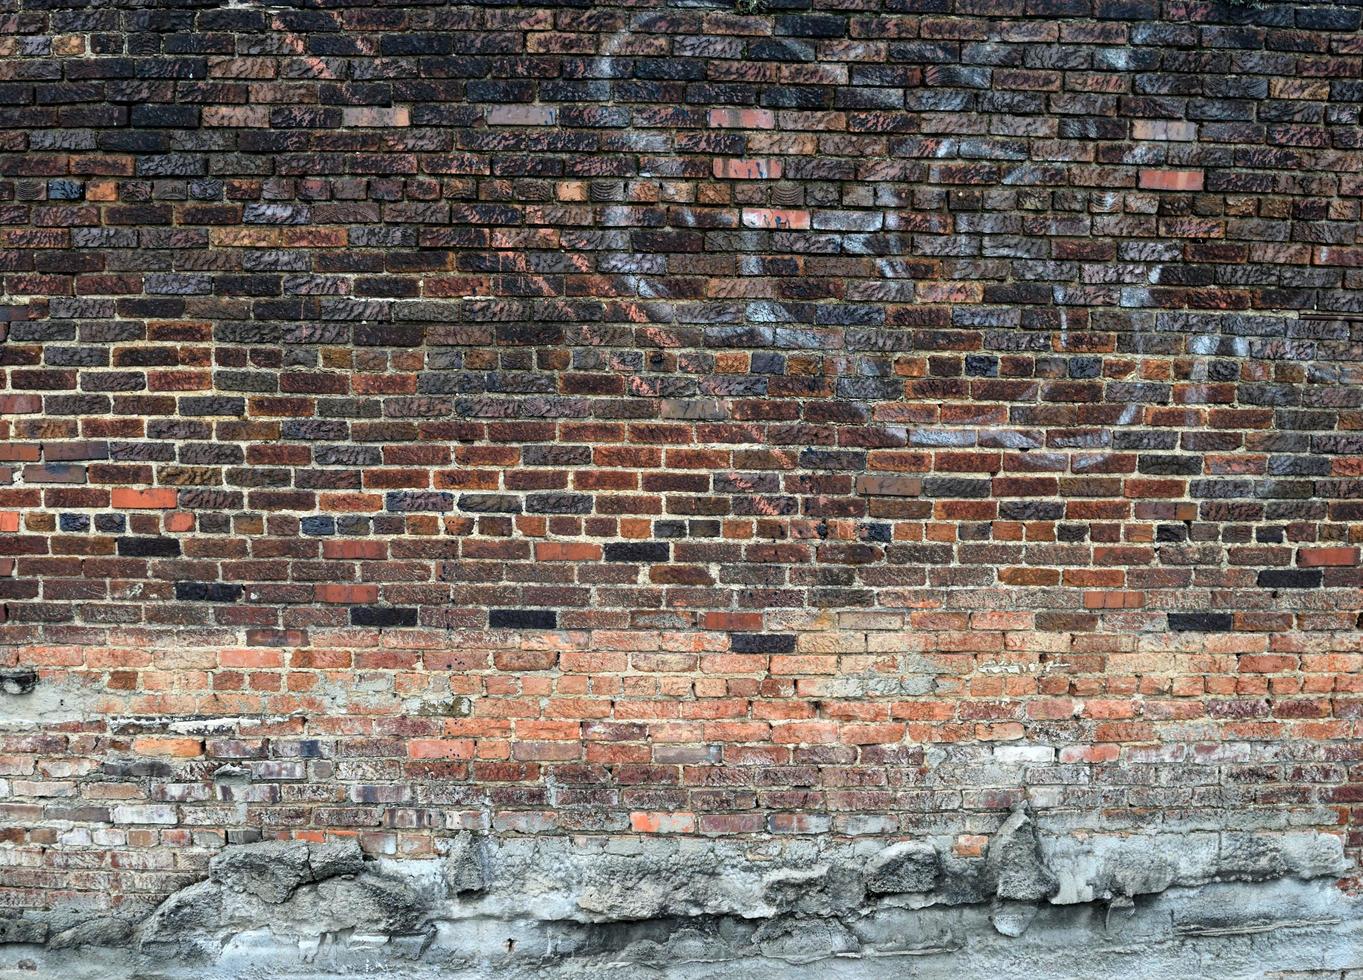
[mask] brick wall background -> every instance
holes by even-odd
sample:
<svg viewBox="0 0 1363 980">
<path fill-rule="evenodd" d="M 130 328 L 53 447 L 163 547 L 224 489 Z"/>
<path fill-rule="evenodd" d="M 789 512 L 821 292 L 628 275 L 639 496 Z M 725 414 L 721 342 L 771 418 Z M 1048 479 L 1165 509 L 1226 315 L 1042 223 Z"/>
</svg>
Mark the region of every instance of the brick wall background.
<svg viewBox="0 0 1363 980">
<path fill-rule="evenodd" d="M 1363 541 L 1363 285 L 1360 9 L 1348 5 L 1109 0 L 775 0 L 751 17 L 722 4 L 405 5 L 2 0 L 0 16 L 0 908 L 148 901 L 194 879 L 226 840 L 355 835 L 371 853 L 428 856 L 452 833 L 953 834 L 968 854 L 1020 798 L 1074 831 L 1326 828 L 1358 837 L 1363 788 L 1359 546 Z"/>
</svg>

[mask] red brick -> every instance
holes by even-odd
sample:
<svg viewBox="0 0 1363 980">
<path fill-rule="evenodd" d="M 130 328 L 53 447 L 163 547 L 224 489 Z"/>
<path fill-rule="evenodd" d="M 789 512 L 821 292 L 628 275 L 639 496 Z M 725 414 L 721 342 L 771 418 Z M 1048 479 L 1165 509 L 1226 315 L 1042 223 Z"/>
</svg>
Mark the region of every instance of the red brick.
<svg viewBox="0 0 1363 980">
<path fill-rule="evenodd" d="M 1351 167 L 1348 127 L 1192 119 L 1180 93 L 1239 85 L 1225 45 L 1262 40 L 1279 49 L 1269 95 L 1313 111 L 1343 91 L 1359 50 L 1331 13 L 1271 34 L 1205 19 L 1153 85 L 1115 57 L 1091 72 L 1058 66 L 1054 50 L 1126 50 L 1135 22 L 1120 2 L 1072 16 L 1046 5 L 816 4 L 811 12 L 488 6 L 428 13 L 395 5 L 265 19 L 239 52 L 194 55 L 127 40 L 117 19 L 64 35 L 49 0 L 14 0 L 8 113 L 0 160 L 0 687 L 21 711 L 26 684 L 80 710 L 0 737 L 7 914 L 76 921 L 127 895 L 150 909 L 251 827 L 274 839 L 349 840 L 392 859 L 438 857 L 460 831 L 611 837 L 737 835 L 758 855 L 781 833 L 863 840 L 865 853 L 927 833 L 978 860 L 1013 806 L 1028 801 L 1081 843 L 1116 826 L 1324 830 L 1363 855 L 1363 629 L 1363 416 L 1357 348 L 1363 246 L 1353 240 L 1363 180 Z M 998 62 L 957 110 L 923 112 L 925 91 L 961 82 L 955 66 L 910 64 L 926 51 L 975 56 L 983 43 Z M 85 150 L 62 133 L 128 124 L 137 149 Z M 228 759 L 252 775 L 245 789 L 215 779 Z M 106 57 L 121 51 L 137 69 L 131 90 Z M 867 99 L 874 75 L 895 85 Z"/>
<path fill-rule="evenodd" d="M 40 459 L 41 449 L 39 445 L 33 444 L 11 443 L 7 445 L 0 443 L 0 462 L 32 462 Z"/>
<path fill-rule="evenodd" d="M 1328 246 L 1317 246 L 1314 251 L 1314 261 L 1316 265 L 1332 266 L 1363 267 L 1363 248 Z"/>
<path fill-rule="evenodd" d="M 328 540 L 323 543 L 323 556 L 330 559 L 351 560 L 381 560 L 387 557 L 388 546 L 386 542 L 379 540 Z"/>
<path fill-rule="evenodd" d="M 1298 550 L 1297 557 L 1298 565 L 1306 567 L 1329 566 L 1351 566 L 1359 564 L 1360 549 L 1356 547 L 1337 546 L 1335 547 L 1303 547 Z"/>
<path fill-rule="evenodd" d="M 317 584 L 315 588 L 315 594 L 317 601 L 325 603 L 354 604 L 362 605 L 375 603 L 378 598 L 378 585 Z"/>
<path fill-rule="evenodd" d="M 0 394 L 0 417 L 11 415 L 34 414 L 41 412 L 42 408 L 42 396 L 34 394 Z M 0 456 L 0 460 L 13 457 Z"/>
</svg>

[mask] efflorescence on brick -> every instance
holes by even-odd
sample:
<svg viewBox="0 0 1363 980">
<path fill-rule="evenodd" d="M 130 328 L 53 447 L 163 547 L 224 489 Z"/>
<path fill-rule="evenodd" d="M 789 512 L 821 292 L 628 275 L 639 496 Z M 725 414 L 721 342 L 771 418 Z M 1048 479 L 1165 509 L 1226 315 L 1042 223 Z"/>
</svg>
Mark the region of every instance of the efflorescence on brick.
<svg viewBox="0 0 1363 980">
<path fill-rule="evenodd" d="M 0 843 L 4 908 L 154 899 L 199 876 L 209 855 L 231 840 L 356 837 L 369 852 L 424 857 L 453 832 L 958 835 L 967 848 L 1021 800 L 1079 830 L 1323 827 L 1360 845 L 1363 585 L 1363 292 L 1360 10 L 1344 6 L 1091 0 L 778 2 L 757 17 L 714 6 L 190 5 L 15 0 L 0 15 Z"/>
</svg>

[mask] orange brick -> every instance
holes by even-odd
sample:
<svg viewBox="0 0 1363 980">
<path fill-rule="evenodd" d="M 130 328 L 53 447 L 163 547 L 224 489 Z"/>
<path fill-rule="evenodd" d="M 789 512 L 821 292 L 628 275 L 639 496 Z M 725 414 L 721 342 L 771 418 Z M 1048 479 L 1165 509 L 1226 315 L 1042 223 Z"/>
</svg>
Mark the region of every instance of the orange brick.
<svg viewBox="0 0 1363 980">
<path fill-rule="evenodd" d="M 1058 584 L 1060 580 L 1060 572 L 1056 569 L 1022 567 L 1000 568 L 998 573 L 1000 582 L 1011 585 L 1038 586 L 1052 586 Z"/>
<path fill-rule="evenodd" d="M 1141 189 L 1176 191 L 1202 191 L 1204 184 L 1204 171 L 1199 169 L 1195 170 L 1168 170 L 1142 169 L 1139 174 L 1139 185 Z"/>
<path fill-rule="evenodd" d="M 408 757 L 416 759 L 435 759 L 439 758 L 468 759 L 474 756 L 474 739 L 410 739 L 407 744 Z"/>
<path fill-rule="evenodd" d="M 168 532 L 176 533 L 190 531 L 195 527 L 195 517 L 193 513 L 187 512 L 178 512 L 166 515 L 163 519 L 163 527 Z"/>
<path fill-rule="evenodd" d="M 99 180 L 92 180 L 87 183 L 85 190 L 85 196 L 87 201 L 108 202 L 117 200 L 117 182 L 113 180 L 103 179 Z"/>
<path fill-rule="evenodd" d="M 223 667 L 234 668 L 277 668 L 282 666 L 282 653 L 278 650 L 273 648 L 225 649 L 220 655 L 220 663 Z"/>
<path fill-rule="evenodd" d="M 65 57 L 78 56 L 84 53 L 86 49 L 86 39 L 84 35 L 72 34 L 55 36 L 52 40 L 52 48 L 53 54 Z"/>
<path fill-rule="evenodd" d="M 144 736 L 134 739 L 133 750 L 136 754 L 154 756 L 195 757 L 203 755 L 203 743 L 200 739 L 185 737 Z"/>
<path fill-rule="evenodd" d="M 696 828 L 696 818 L 694 813 L 684 812 L 646 812 L 636 811 L 630 813 L 631 829 L 639 833 L 693 833 Z"/>
<path fill-rule="evenodd" d="M 1144 593 L 1132 591 L 1117 591 L 1105 592 L 1091 591 L 1084 594 L 1084 602 L 1085 608 L 1096 609 L 1128 609 L 1141 608 L 1144 604 Z"/>
<path fill-rule="evenodd" d="M 963 857 L 979 857 L 983 855 L 990 838 L 986 835 L 972 834 L 957 835 L 952 848 L 954 854 Z"/>
<path fill-rule="evenodd" d="M 535 559 L 542 561 L 599 561 L 602 557 L 602 547 L 598 545 L 582 542 L 540 542 L 535 545 Z"/>
<path fill-rule="evenodd" d="M 377 494 L 353 493 L 329 493 L 320 495 L 319 508 L 324 511 L 331 512 L 351 513 L 374 512 L 383 510 L 384 504 L 384 496 Z"/>
<path fill-rule="evenodd" d="M 1059 754 L 1059 763 L 1066 764 L 1081 762 L 1094 763 L 1104 763 L 1115 762 L 1120 754 L 1120 746 L 1109 744 L 1088 746 L 1068 746 L 1062 749 Z"/>
<path fill-rule="evenodd" d="M 173 488 L 160 488 L 141 490 L 129 488 L 114 488 L 111 495 L 111 506 L 120 509 L 171 509 L 177 505 L 178 491 Z"/>
<path fill-rule="evenodd" d="M 810 226 L 810 214 L 807 210 L 791 209 L 744 208 L 742 212 L 742 223 L 745 228 L 780 230 L 807 230 Z"/>
<path fill-rule="evenodd" d="M 1084 715 L 1089 718 L 1108 719 L 1123 719 L 1135 717 L 1136 713 L 1136 704 L 1132 701 L 1109 699 L 1091 699 L 1084 703 Z"/>
</svg>

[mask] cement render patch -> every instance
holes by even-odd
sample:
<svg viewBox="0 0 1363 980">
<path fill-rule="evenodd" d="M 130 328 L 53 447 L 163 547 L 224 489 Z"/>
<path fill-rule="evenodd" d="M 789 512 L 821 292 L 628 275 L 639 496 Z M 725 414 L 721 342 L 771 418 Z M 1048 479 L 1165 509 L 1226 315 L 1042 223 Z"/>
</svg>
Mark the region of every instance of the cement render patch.
<svg viewBox="0 0 1363 980">
<path fill-rule="evenodd" d="M 8 922 L 10 937 L 33 940 L 0 944 L 0 976 L 70 980 L 258 980 L 335 977 L 466 978 L 764 978 L 980 977 L 1133 978 L 1348 977 L 1363 966 L 1363 902 L 1340 889 L 1338 875 L 1348 868 L 1336 837 L 1315 833 L 1104 836 L 1079 840 L 1040 833 L 1031 812 L 1019 807 L 980 855 L 958 856 L 941 841 L 709 841 L 689 839 L 546 839 L 461 836 L 440 861 L 365 860 L 355 845 L 277 841 L 226 849 L 211 861 L 208 878 L 178 891 L 142 922 L 74 917 L 61 911 Z"/>
<path fill-rule="evenodd" d="M 515 920 L 480 919 L 441 923 L 438 938 L 418 954 L 411 945 L 360 936 L 337 937 L 307 958 L 294 943 L 280 942 L 265 928 L 237 936 L 216 964 L 196 966 L 142 963 L 128 950 L 90 949 L 43 953 L 36 947 L 0 947 L 0 977 L 75 980 L 259 980 L 282 978 L 302 980 L 355 976 L 434 980 L 438 978 L 662 978 L 686 980 L 813 978 L 942 978 L 1042 977 L 1081 980 L 1179 980 L 1277 977 L 1344 978 L 1363 966 L 1363 924 L 1357 903 L 1341 897 L 1331 882 L 1265 884 L 1215 884 L 1196 889 L 1176 889 L 1141 901 L 1117 914 L 1100 906 L 1042 908 L 1023 937 L 1009 938 L 993 930 L 988 907 L 872 913 L 854 921 L 817 924 L 793 920 L 776 930 L 801 940 L 781 954 L 734 950 L 725 939 L 753 927 L 724 919 L 635 923 L 624 929 Z M 613 946 L 607 951 L 555 954 L 557 943 Z M 850 935 L 866 945 L 856 949 L 833 949 Z"/>
</svg>

